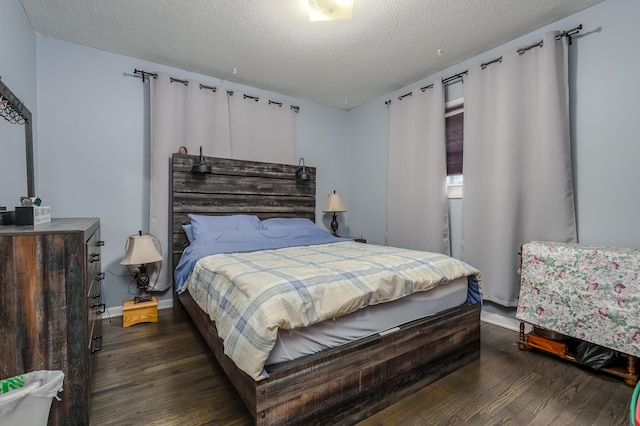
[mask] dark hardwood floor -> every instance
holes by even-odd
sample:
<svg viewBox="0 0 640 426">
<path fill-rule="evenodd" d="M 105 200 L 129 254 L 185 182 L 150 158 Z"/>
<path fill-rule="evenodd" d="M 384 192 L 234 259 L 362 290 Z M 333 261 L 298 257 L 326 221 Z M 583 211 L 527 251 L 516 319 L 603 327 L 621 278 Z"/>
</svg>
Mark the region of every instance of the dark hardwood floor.
<svg viewBox="0 0 640 426">
<path fill-rule="evenodd" d="M 633 389 L 618 378 L 585 370 L 551 356 L 531 351 L 522 351 L 517 348 L 517 333 L 483 322 L 481 329 L 481 359 L 465 367 L 361 422 L 358 426 L 389 425 L 611 425 L 629 425 L 629 405 Z M 123 328 L 121 316 L 103 322 L 103 349 L 97 355 L 92 393 L 91 425 L 251 425 L 251 417 L 185 312 L 167 309 L 159 311 L 159 323 L 145 323 Z"/>
</svg>

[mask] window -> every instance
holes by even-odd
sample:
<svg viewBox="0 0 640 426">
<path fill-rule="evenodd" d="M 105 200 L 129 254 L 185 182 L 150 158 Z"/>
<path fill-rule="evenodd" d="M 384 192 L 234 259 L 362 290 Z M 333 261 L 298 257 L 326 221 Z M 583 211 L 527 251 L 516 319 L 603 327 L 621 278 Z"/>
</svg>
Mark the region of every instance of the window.
<svg viewBox="0 0 640 426">
<path fill-rule="evenodd" d="M 462 173 L 463 167 L 464 116 L 463 99 L 460 98 L 453 101 L 447 102 L 445 109 L 446 143 L 447 165 L 447 187 L 449 198 L 462 198 L 463 177 Z"/>
</svg>

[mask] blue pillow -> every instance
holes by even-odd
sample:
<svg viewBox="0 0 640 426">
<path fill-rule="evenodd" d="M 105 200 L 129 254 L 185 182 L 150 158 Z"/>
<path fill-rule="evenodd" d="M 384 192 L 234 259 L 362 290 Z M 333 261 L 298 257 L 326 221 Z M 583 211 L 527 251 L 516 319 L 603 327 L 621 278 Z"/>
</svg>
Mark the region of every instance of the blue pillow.
<svg viewBox="0 0 640 426">
<path fill-rule="evenodd" d="M 272 218 L 261 221 L 262 229 L 266 230 L 283 229 L 287 229 L 303 227 L 310 227 L 317 228 L 316 224 L 310 220 L 305 218 Z"/>
<path fill-rule="evenodd" d="M 189 242 L 189 243 L 193 242 L 194 237 L 193 236 L 193 229 L 191 224 L 183 224 L 182 227 L 184 231 Z"/>
<path fill-rule="evenodd" d="M 203 235 L 214 231 L 241 230 L 257 230 L 261 229 L 260 219 L 254 215 L 213 216 L 189 214 L 188 217 L 190 218 L 192 227 L 193 239 L 197 239 L 199 235 Z"/>
</svg>

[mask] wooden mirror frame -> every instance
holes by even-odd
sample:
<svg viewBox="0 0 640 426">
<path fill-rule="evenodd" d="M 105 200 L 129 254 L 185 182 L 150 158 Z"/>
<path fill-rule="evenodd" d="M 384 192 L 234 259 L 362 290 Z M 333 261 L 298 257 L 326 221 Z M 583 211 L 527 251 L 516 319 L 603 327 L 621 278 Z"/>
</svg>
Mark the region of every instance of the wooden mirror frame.
<svg viewBox="0 0 640 426">
<path fill-rule="evenodd" d="M 27 179 L 27 197 L 35 197 L 34 161 L 33 156 L 33 143 L 32 120 L 32 115 L 30 111 L 11 91 L 0 79 L 0 96 L 2 99 L 7 101 L 8 105 L 20 115 L 25 121 L 25 137 L 26 157 Z"/>
</svg>

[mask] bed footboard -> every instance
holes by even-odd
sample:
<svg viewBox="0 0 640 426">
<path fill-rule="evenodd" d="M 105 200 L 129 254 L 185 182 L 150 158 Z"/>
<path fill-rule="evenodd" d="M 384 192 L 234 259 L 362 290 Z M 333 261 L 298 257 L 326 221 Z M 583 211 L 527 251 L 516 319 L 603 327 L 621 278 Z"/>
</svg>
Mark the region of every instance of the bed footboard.
<svg viewBox="0 0 640 426">
<path fill-rule="evenodd" d="M 180 300 L 234 385 L 258 425 L 352 424 L 367 417 L 448 374 L 478 359 L 480 354 L 480 305 L 467 304 L 447 311 L 439 315 L 407 324 L 392 333 L 374 336 L 337 348 L 268 368 L 270 378 L 256 382 L 243 372 L 223 353 L 222 343 L 215 331 L 215 325 L 186 292 L 180 295 Z"/>
</svg>

